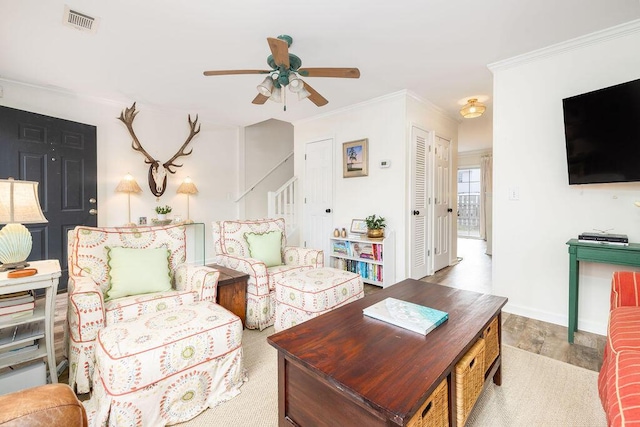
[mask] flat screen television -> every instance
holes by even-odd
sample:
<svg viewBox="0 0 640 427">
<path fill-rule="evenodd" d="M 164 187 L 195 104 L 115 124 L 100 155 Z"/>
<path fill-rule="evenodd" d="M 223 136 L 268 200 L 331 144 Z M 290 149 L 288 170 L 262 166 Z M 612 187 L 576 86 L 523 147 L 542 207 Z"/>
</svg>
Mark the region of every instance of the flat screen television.
<svg viewBox="0 0 640 427">
<path fill-rule="evenodd" d="M 607 183 L 640 181 L 640 79 L 563 99 L 563 105 L 569 185 L 582 184 Z"/>
</svg>

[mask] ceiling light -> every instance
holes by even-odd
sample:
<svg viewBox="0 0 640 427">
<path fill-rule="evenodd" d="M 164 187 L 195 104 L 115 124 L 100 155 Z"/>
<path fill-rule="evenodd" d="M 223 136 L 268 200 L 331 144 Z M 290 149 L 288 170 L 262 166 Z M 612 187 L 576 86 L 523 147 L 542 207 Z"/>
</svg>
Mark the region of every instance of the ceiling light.
<svg viewBox="0 0 640 427">
<path fill-rule="evenodd" d="M 278 103 L 282 102 L 282 92 L 281 88 L 277 87 L 273 88 L 273 89 L 269 98 L 270 100 Z"/>
<path fill-rule="evenodd" d="M 309 91 L 306 88 L 302 87 L 301 88 L 297 93 L 298 95 L 298 100 L 302 100 L 307 98 L 311 95 Z"/>
<path fill-rule="evenodd" d="M 274 85 L 273 80 L 271 76 L 267 76 L 261 84 L 257 86 L 257 89 L 259 93 L 265 96 L 271 96 L 273 89 Z"/>
<path fill-rule="evenodd" d="M 289 77 L 289 88 L 291 92 L 296 93 L 300 92 L 304 87 L 304 85 L 303 81 L 298 78 L 298 76 L 293 73 L 291 73 Z"/>
<path fill-rule="evenodd" d="M 460 114 L 465 118 L 473 118 L 481 116 L 485 111 L 486 107 L 475 98 L 473 98 L 468 100 L 467 104 L 464 105 L 460 111 Z"/>
</svg>

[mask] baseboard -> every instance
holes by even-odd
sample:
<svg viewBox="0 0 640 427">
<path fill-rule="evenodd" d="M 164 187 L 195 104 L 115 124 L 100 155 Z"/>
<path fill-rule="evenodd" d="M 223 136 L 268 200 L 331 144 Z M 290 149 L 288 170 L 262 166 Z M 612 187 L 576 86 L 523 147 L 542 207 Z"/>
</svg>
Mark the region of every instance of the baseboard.
<svg viewBox="0 0 640 427">
<path fill-rule="evenodd" d="M 568 326 L 568 315 L 549 312 L 541 310 L 532 309 L 528 307 L 507 303 L 503 309 L 504 312 L 526 317 L 555 324 L 566 327 Z M 605 322 L 596 322 L 579 318 L 578 321 L 579 330 L 606 336 L 608 318 L 603 321 Z"/>
</svg>

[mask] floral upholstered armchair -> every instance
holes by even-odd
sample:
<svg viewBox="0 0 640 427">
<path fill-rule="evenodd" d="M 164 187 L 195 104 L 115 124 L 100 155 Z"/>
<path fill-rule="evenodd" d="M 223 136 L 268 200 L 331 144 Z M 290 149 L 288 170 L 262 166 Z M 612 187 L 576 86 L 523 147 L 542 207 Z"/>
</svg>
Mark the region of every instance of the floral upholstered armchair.
<svg viewBox="0 0 640 427">
<path fill-rule="evenodd" d="M 246 318 L 245 327 L 252 329 L 263 329 L 274 324 L 275 318 L 275 282 L 282 277 L 295 272 L 324 266 L 324 255 L 322 250 L 286 246 L 285 220 L 281 218 L 274 219 L 223 221 L 213 222 L 213 238 L 217 264 L 248 274 Z"/>
<path fill-rule="evenodd" d="M 106 326 L 136 318 L 142 314 L 166 309 L 203 300 L 216 301 L 216 292 L 220 271 L 208 267 L 186 264 L 186 233 L 183 224 L 164 227 L 115 228 L 102 228 L 79 226 L 68 232 L 68 264 L 69 274 L 66 337 L 68 341 L 69 385 L 80 393 L 86 393 L 90 391 L 94 368 L 94 349 L 98 331 Z"/>
</svg>

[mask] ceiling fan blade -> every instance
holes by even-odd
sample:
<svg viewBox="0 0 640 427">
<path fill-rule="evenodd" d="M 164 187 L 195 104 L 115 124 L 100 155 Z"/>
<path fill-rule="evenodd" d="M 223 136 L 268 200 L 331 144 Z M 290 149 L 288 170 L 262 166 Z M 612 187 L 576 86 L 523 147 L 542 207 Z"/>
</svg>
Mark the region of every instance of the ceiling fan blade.
<svg viewBox="0 0 640 427">
<path fill-rule="evenodd" d="M 324 77 L 347 78 L 360 78 L 360 72 L 358 68 L 300 68 L 298 71 L 299 74 L 306 77 Z"/>
<path fill-rule="evenodd" d="M 311 95 L 307 98 L 310 100 L 316 105 L 320 107 L 326 105 L 329 101 L 326 99 L 321 95 L 306 82 L 304 82 L 304 89 L 306 89 L 310 94 Z"/>
<path fill-rule="evenodd" d="M 217 71 L 204 71 L 203 75 L 208 76 L 228 75 L 251 74 L 267 74 L 271 72 L 270 70 L 219 70 Z"/>
<path fill-rule="evenodd" d="M 279 66 L 281 65 L 288 69 L 290 67 L 288 47 L 288 43 L 284 40 L 269 37 L 267 40 L 275 62 Z"/>
<path fill-rule="evenodd" d="M 261 94 L 258 94 L 251 103 L 261 105 L 264 104 L 269 98 L 270 97 Z"/>
</svg>

